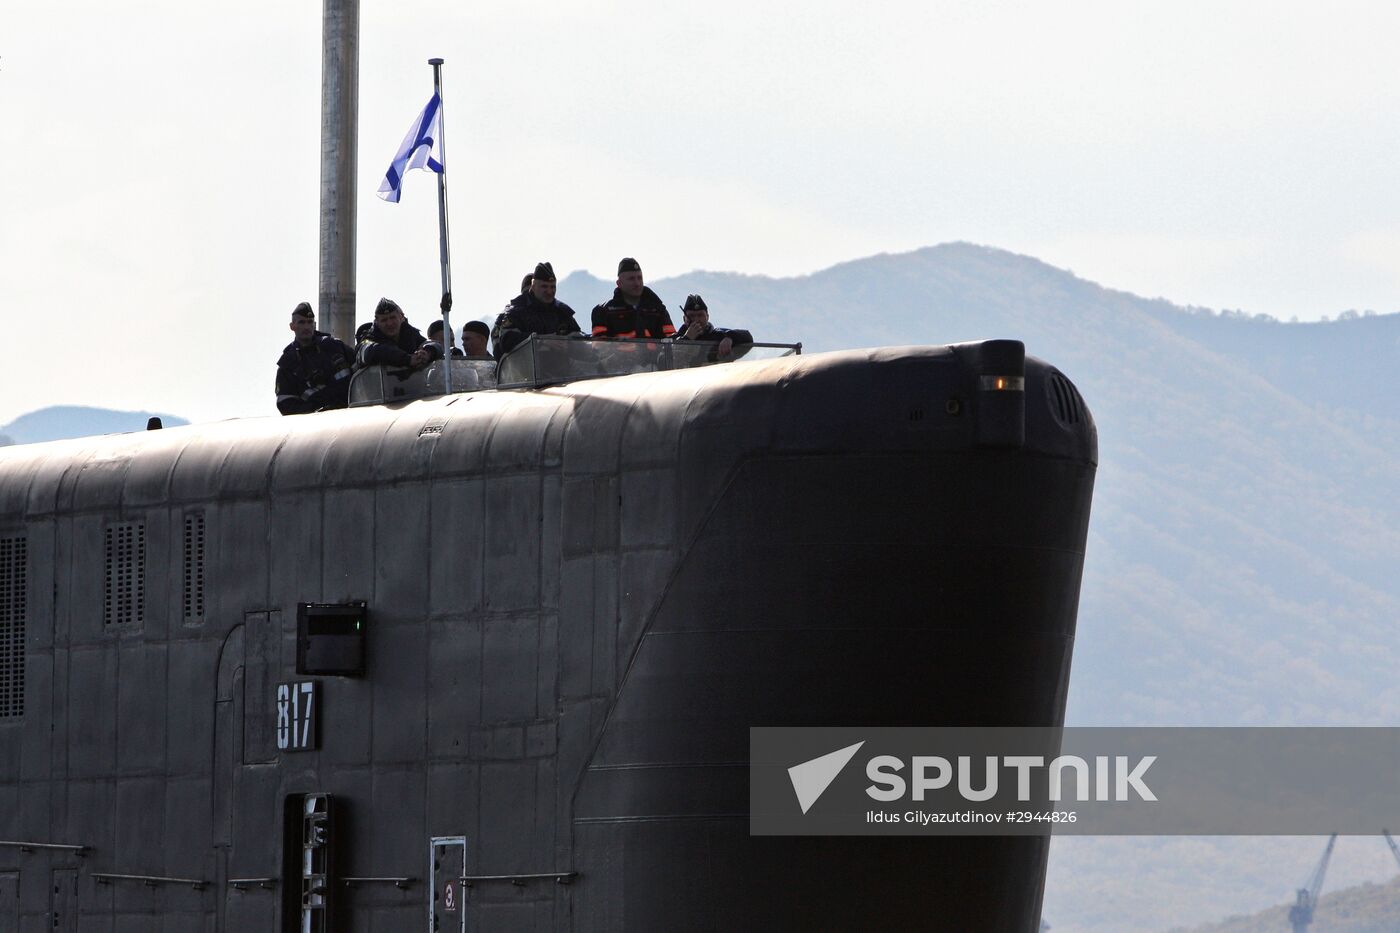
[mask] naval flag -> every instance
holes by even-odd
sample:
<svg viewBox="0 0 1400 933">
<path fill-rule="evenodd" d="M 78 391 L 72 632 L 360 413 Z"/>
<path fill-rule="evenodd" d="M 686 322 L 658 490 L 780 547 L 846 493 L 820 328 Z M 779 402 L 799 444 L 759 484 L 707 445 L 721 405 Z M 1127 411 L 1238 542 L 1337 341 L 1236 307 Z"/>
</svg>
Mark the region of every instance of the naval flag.
<svg viewBox="0 0 1400 933">
<path fill-rule="evenodd" d="M 409 129 L 392 161 L 378 190 L 378 196 L 389 202 L 399 202 L 404 173 L 408 170 L 425 168 L 436 173 L 444 173 L 441 141 L 441 97 L 436 92 Z"/>
</svg>

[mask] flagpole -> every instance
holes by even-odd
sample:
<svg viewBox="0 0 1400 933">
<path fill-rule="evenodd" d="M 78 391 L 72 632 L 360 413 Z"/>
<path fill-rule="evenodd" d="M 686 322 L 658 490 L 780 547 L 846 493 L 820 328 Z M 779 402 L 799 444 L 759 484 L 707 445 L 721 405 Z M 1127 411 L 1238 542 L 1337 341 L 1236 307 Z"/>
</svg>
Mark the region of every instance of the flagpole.
<svg viewBox="0 0 1400 933">
<path fill-rule="evenodd" d="M 446 183 L 445 107 L 442 98 L 441 67 L 445 61 L 441 58 L 431 58 L 428 63 L 433 67 L 434 89 L 439 101 L 438 145 L 441 157 L 442 171 L 438 173 L 438 206 L 440 234 L 440 253 L 443 321 L 444 387 L 447 394 L 452 393 L 452 378 L 450 348 L 454 334 L 450 325 L 451 284 Z"/>
</svg>

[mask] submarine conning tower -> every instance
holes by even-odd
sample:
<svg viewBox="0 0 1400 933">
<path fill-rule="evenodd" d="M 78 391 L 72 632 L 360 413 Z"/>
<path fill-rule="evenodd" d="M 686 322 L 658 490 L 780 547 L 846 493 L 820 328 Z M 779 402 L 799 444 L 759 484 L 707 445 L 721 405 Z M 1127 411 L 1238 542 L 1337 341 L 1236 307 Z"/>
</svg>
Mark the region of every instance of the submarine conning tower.
<svg viewBox="0 0 1400 933">
<path fill-rule="evenodd" d="M 63 929 L 69 915 L 130 926 L 226 930 L 439 930 L 1036 929 L 1049 840 L 1043 837 L 837 838 L 748 836 L 747 733 L 751 726 L 1042 726 L 1062 723 L 1097 451 L 1093 418 L 1069 379 L 1009 339 L 955 345 L 854 350 L 438 397 L 299 417 L 253 419 L 0 449 L 0 642 L 0 801 L 0 845 L 0 929 Z"/>
</svg>

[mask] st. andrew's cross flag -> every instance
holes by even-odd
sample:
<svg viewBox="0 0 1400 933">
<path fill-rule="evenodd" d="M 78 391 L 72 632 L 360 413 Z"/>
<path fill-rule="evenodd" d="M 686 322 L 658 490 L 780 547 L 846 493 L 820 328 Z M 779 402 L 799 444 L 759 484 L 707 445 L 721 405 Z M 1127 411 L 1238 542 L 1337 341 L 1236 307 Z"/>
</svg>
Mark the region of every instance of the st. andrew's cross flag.
<svg viewBox="0 0 1400 933">
<path fill-rule="evenodd" d="M 407 170 L 424 168 L 437 173 L 444 173 L 441 139 L 441 98 L 436 92 L 409 129 L 395 156 L 377 193 L 379 197 L 390 202 L 399 202 L 404 174 Z"/>
</svg>

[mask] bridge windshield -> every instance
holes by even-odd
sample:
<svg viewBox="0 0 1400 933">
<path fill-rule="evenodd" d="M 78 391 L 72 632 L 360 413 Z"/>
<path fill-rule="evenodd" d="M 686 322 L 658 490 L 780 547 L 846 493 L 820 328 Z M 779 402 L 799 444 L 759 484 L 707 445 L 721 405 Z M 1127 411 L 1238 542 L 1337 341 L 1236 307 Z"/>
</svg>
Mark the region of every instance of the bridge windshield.
<svg viewBox="0 0 1400 933">
<path fill-rule="evenodd" d="M 446 362 L 440 360 L 419 371 L 381 366 L 367 367 L 356 372 L 349 387 L 349 405 L 353 407 L 397 402 L 446 394 Z M 496 387 L 496 375 L 497 363 L 493 360 L 468 360 L 454 359 L 450 361 L 452 393 L 477 391 Z"/>
<path fill-rule="evenodd" d="M 747 360 L 772 359 L 801 353 L 801 345 L 760 343 L 736 345 L 728 357 L 719 358 L 717 343 L 705 341 L 675 341 L 667 339 L 598 339 L 545 335 L 533 335 L 501 359 L 498 373 L 499 387 L 535 387 L 628 374 L 682 369 Z"/>
<path fill-rule="evenodd" d="M 728 357 L 719 358 L 716 342 L 645 339 L 595 339 L 534 334 L 497 362 L 490 360 L 450 360 L 453 394 L 496 388 L 531 388 L 636 373 L 682 369 L 747 360 L 772 359 L 801 353 L 801 344 L 756 343 L 736 346 Z M 356 371 L 349 388 L 349 405 L 355 407 L 446 395 L 446 361 L 436 361 L 421 371 L 375 366 Z"/>
</svg>

